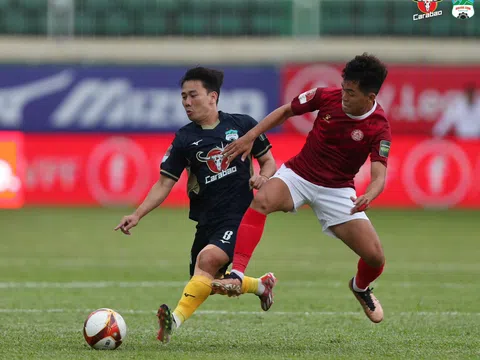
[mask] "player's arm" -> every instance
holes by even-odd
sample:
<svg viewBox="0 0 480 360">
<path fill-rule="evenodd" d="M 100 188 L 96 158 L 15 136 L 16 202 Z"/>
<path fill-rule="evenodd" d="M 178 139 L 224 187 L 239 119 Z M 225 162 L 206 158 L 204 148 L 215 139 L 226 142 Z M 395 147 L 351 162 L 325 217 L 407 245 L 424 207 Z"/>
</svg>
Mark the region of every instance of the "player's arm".
<svg viewBox="0 0 480 360">
<path fill-rule="evenodd" d="M 275 174 L 276 170 L 276 163 L 274 158 L 270 150 L 272 146 L 267 136 L 263 132 L 257 137 L 255 139 L 251 150 L 252 156 L 256 159 L 260 166 L 259 174 L 254 174 L 250 179 L 250 184 L 253 188 L 258 189 Z M 244 128 L 247 132 L 259 124 L 251 117 L 247 119 L 247 128 Z"/>
<path fill-rule="evenodd" d="M 268 179 L 275 174 L 275 173 L 277 169 L 275 160 L 272 153 L 268 150 L 265 154 L 258 158 L 257 160 L 260 166 L 260 170 L 259 175 L 264 177 Z"/>
<path fill-rule="evenodd" d="M 115 229 L 116 230 L 120 229 L 125 235 L 130 235 L 130 229 L 136 226 L 140 220 L 142 218 L 154 209 L 161 205 L 167 197 L 175 184 L 179 179 L 187 163 L 184 153 L 181 140 L 180 140 L 177 135 L 163 158 L 160 168 L 160 175 L 159 179 L 152 187 L 141 205 L 130 215 L 124 216 L 119 224 Z"/>
<path fill-rule="evenodd" d="M 161 205 L 166 198 L 177 181 L 167 176 L 161 175 L 159 179 L 152 187 L 144 200 L 138 208 L 130 215 L 124 216 L 120 222 L 114 230 L 120 229 L 124 234 L 129 235 L 131 234 L 129 230 L 137 225 L 141 218 L 142 218 L 154 209 Z"/>
<path fill-rule="evenodd" d="M 294 115 L 291 108 L 291 104 L 285 104 L 270 113 L 260 122 L 239 139 L 229 144 L 223 152 L 224 156 L 235 158 L 242 153 L 241 161 L 244 161 L 251 152 L 254 141 L 262 134 L 273 128 L 282 124 L 290 117 Z"/>
<path fill-rule="evenodd" d="M 351 199 L 354 203 L 354 207 L 350 210 L 352 214 L 358 212 L 364 211 L 368 209 L 371 202 L 381 194 L 385 186 L 387 168 L 385 164 L 379 161 L 375 161 L 371 163 L 371 179 L 369 184 L 366 190 L 364 195 L 362 195 L 357 198 L 352 197 Z"/>
<path fill-rule="evenodd" d="M 351 213 L 361 212 L 368 209 L 372 201 L 379 196 L 385 187 L 387 168 L 388 159 L 391 143 L 391 133 L 390 128 L 387 124 L 379 133 L 375 140 L 372 142 L 370 155 L 371 165 L 371 179 L 364 195 L 362 195 L 357 198 L 352 197 L 351 199 L 355 206 L 351 209 Z"/>
<path fill-rule="evenodd" d="M 260 156 L 257 160 L 260 166 L 260 170 L 258 175 L 255 175 L 250 178 L 250 184 L 253 188 L 258 189 L 275 174 L 277 168 L 275 160 L 270 150 L 267 150 L 264 154 Z"/>
<path fill-rule="evenodd" d="M 171 191 L 176 182 L 177 181 L 169 177 L 161 174 L 159 179 L 152 187 L 144 200 L 134 213 L 140 220 L 142 218 L 154 209 L 161 205 L 167 197 Z"/>
<path fill-rule="evenodd" d="M 253 141 L 262 134 L 282 124 L 290 117 L 294 115 L 290 103 L 280 106 L 280 107 L 273 111 L 269 114 L 260 122 L 253 128 L 248 132 L 244 135 L 247 137 L 252 141 Z"/>
<path fill-rule="evenodd" d="M 371 179 L 370 183 L 367 188 L 365 194 L 371 202 L 372 201 L 381 194 L 385 186 L 387 168 L 384 163 L 377 161 L 371 163 Z"/>
<path fill-rule="evenodd" d="M 322 103 L 322 88 L 315 88 L 301 94 L 293 99 L 292 102 L 281 106 L 269 114 L 261 121 L 241 138 L 229 144 L 223 153 L 226 156 L 236 157 L 242 154 L 241 158 L 243 162 L 251 151 L 253 142 L 260 135 L 284 123 L 289 118 L 295 115 L 300 115 L 305 113 L 314 111 L 319 109 Z"/>
</svg>

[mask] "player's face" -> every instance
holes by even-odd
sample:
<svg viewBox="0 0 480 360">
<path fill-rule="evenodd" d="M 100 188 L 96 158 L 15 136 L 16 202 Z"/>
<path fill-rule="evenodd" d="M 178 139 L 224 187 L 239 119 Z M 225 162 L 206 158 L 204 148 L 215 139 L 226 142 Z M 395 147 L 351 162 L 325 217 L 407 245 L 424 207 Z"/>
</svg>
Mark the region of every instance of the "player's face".
<svg viewBox="0 0 480 360">
<path fill-rule="evenodd" d="M 184 83 L 182 87 L 182 103 L 190 120 L 194 122 L 199 122 L 208 118 L 211 113 L 217 111 L 216 106 L 217 92 L 212 92 L 208 93 L 207 89 L 203 85 L 201 81 L 197 80 L 191 80 Z"/>
<path fill-rule="evenodd" d="M 342 84 L 342 110 L 346 113 L 355 116 L 360 116 L 368 112 L 371 108 L 375 100 L 375 93 L 365 94 L 359 89 L 358 83 L 350 81 L 344 81 Z"/>
</svg>

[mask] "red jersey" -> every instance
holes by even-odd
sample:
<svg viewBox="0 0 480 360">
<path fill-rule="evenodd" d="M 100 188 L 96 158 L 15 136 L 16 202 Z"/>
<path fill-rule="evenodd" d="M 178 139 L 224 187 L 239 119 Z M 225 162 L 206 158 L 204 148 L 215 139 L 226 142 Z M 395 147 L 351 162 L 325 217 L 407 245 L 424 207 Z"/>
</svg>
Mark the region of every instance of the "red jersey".
<svg viewBox="0 0 480 360">
<path fill-rule="evenodd" d="M 319 110 L 313 126 L 300 153 L 288 160 L 285 165 L 306 180 L 317 185 L 333 188 L 354 187 L 354 178 L 369 156 L 372 162 L 379 161 L 386 166 L 391 140 L 391 131 L 383 109 L 377 102 L 367 114 L 360 116 L 351 116 L 344 113 L 342 109 L 342 90 L 338 88 L 318 88 L 307 91 L 292 100 L 291 107 L 294 114 L 298 115 Z"/>
</svg>

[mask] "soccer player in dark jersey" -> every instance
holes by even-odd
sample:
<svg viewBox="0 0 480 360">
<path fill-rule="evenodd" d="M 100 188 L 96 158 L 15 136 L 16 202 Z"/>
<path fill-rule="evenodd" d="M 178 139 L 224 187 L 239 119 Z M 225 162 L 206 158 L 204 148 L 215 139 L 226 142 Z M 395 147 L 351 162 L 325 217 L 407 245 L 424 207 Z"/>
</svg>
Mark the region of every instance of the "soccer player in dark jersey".
<svg viewBox="0 0 480 360">
<path fill-rule="evenodd" d="M 211 282 L 215 278 L 223 276 L 232 260 L 238 227 L 253 198 L 253 188 L 260 189 L 276 171 L 276 164 L 270 150 L 271 144 L 265 135 L 260 134 L 253 143 L 252 153 L 260 165 L 259 175 L 253 175 L 253 160 L 250 156 L 244 161 L 226 158 L 222 153 L 226 145 L 242 136 L 256 126 L 257 122 L 248 115 L 226 113 L 216 110 L 223 80 L 223 72 L 201 67 L 188 70 L 181 81 L 182 91 L 182 102 L 191 123 L 178 130 L 172 143 L 162 160 L 159 180 L 155 183 L 146 198 L 133 214 L 124 217 L 115 229 L 119 229 L 125 234 L 130 235 L 130 229 L 137 225 L 140 219 L 157 207 L 164 201 L 186 168 L 188 175 L 187 193 L 190 199 L 190 207 L 189 218 L 197 222 L 195 238 L 191 250 L 190 273 L 191 279 L 184 289 L 180 300 L 174 312 L 164 303 L 157 312 L 160 328 L 157 338 L 163 342 L 168 342 L 174 330 L 187 320 L 212 292 Z M 262 309 L 267 311 L 273 303 L 273 288 L 277 280 L 271 272 L 259 278 L 244 278 L 244 285 L 240 291 L 244 293 L 253 293 L 259 296 Z M 256 231 L 263 231 L 264 221 L 257 225 L 263 228 Z"/>
<path fill-rule="evenodd" d="M 372 322 L 379 323 L 383 318 L 383 309 L 369 287 L 370 283 L 380 276 L 384 268 L 385 258 L 380 239 L 364 211 L 384 189 L 389 151 L 391 142 L 391 131 L 383 109 L 377 102 L 377 95 L 387 75 L 387 68 L 376 57 L 364 53 L 348 62 L 342 72 L 342 88 L 315 88 L 301 94 L 289 103 L 276 109 L 244 136 L 227 146 L 224 155 L 234 158 L 240 155 L 244 160 L 250 152 L 255 139 L 261 134 L 281 124 L 289 117 L 319 110 L 315 122 L 300 153 L 288 160 L 266 184 L 260 189 L 246 213 L 239 228 L 231 273 L 222 280 L 214 280 L 212 287 L 229 295 L 237 295 L 245 269 L 262 235 L 257 232 L 249 231 L 251 224 L 265 221 L 266 215 L 277 211 L 294 212 L 306 203 L 313 209 L 325 233 L 340 239 L 360 257 L 356 275 L 349 281 L 349 287 L 363 308 L 365 313 Z M 364 194 L 357 197 L 354 185 L 354 177 L 369 156 L 371 161 L 371 181 Z"/>
</svg>

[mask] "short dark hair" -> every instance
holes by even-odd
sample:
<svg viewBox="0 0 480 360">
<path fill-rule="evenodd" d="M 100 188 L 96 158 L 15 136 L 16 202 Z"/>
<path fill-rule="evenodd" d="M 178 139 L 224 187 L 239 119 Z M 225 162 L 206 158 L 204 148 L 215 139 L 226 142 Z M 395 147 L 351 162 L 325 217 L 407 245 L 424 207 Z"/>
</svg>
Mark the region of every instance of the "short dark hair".
<svg viewBox="0 0 480 360">
<path fill-rule="evenodd" d="M 346 81 L 352 81 L 357 83 L 361 91 L 365 94 L 372 92 L 377 95 L 388 73 L 387 67 L 375 56 L 364 53 L 359 55 L 347 63 L 342 72 L 342 78 Z"/>
<path fill-rule="evenodd" d="M 207 93 L 214 91 L 220 96 L 220 90 L 223 83 L 224 75 L 223 71 L 212 69 L 207 68 L 198 66 L 199 67 L 192 68 L 187 71 L 181 80 L 181 87 L 187 81 L 197 80 L 202 82 L 204 88 L 207 89 Z M 218 104 L 218 98 L 217 101 Z"/>
</svg>

